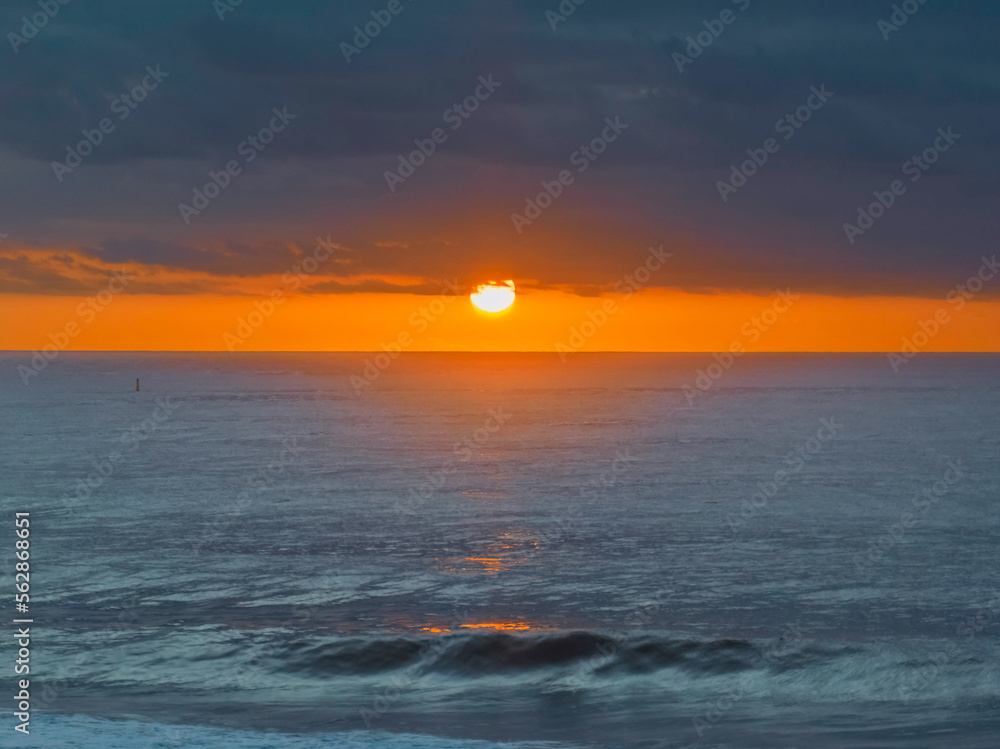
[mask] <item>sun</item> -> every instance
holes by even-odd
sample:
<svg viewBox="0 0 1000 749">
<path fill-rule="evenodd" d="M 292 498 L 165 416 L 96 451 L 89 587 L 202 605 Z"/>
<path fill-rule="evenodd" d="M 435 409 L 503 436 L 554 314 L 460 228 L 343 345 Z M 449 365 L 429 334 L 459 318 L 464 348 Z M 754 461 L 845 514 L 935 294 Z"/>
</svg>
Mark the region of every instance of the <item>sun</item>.
<svg viewBox="0 0 1000 749">
<path fill-rule="evenodd" d="M 501 282 L 491 282 L 477 286 L 477 291 L 470 295 L 471 302 L 479 309 L 486 312 L 495 313 L 505 310 L 511 306 L 515 300 L 515 287 L 512 279 Z"/>
</svg>

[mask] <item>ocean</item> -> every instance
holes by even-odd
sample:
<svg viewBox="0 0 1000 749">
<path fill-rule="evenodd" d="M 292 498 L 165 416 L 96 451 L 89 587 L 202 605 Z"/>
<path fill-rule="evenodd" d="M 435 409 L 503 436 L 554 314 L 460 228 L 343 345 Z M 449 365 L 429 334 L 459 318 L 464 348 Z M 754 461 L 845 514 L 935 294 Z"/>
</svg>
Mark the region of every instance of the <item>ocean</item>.
<svg viewBox="0 0 1000 749">
<path fill-rule="evenodd" d="M 374 363 L 375 354 L 62 353 L 25 383 L 19 371 L 31 354 L 0 353 L 3 575 L 11 595 L 15 573 L 13 512 L 30 512 L 30 736 L 16 732 L 10 711 L 0 733 L 2 747 L 387 747 L 527 747 L 995 748 L 1000 738 L 1000 355 L 917 355 L 896 374 L 883 354 L 748 354 L 732 362 L 709 354 L 574 354 L 409 353 Z M 8 698 L 17 692 L 15 624 L 8 624 L 0 654 Z"/>
</svg>

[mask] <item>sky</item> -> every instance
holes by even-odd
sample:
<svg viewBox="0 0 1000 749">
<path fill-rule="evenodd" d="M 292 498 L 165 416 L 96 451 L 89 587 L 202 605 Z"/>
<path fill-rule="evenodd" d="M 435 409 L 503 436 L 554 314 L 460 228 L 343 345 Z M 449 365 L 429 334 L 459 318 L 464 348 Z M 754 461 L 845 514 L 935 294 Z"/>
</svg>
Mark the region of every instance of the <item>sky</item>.
<svg viewBox="0 0 1000 749">
<path fill-rule="evenodd" d="M 402 0 L 349 3 L 210 0 L 16 0 L 0 11 L 0 349 L 147 350 L 419 350 L 724 351 L 737 344 L 760 351 L 998 350 L 1000 270 L 995 264 L 1000 168 L 996 123 L 1000 112 L 1000 5 L 984 1 L 806 2 L 789 0 L 469 2 Z M 518 301 L 507 312 L 489 316 L 470 305 L 468 294 L 483 282 L 508 279 L 515 281 Z"/>
</svg>

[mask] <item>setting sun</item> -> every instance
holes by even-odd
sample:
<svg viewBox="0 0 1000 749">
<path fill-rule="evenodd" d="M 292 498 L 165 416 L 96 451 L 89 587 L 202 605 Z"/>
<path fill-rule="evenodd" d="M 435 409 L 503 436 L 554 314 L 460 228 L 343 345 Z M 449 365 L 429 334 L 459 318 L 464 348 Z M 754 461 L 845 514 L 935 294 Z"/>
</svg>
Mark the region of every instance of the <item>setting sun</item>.
<svg viewBox="0 0 1000 749">
<path fill-rule="evenodd" d="M 495 282 L 479 285 L 476 291 L 470 295 L 471 302 L 480 310 L 492 313 L 503 311 L 512 305 L 515 299 L 515 289 L 513 280 L 508 280 L 500 283 Z"/>
</svg>

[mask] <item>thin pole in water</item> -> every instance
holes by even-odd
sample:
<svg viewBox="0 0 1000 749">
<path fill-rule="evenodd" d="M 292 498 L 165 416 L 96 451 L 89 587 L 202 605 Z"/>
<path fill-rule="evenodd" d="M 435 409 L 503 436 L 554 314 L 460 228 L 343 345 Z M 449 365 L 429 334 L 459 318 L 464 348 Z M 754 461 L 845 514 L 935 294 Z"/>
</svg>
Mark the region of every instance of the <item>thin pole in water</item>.
<svg viewBox="0 0 1000 749">
<path fill-rule="evenodd" d="M 137 378 L 136 383 L 136 392 L 138 392 L 140 391 L 139 382 L 139 378 Z"/>
</svg>

